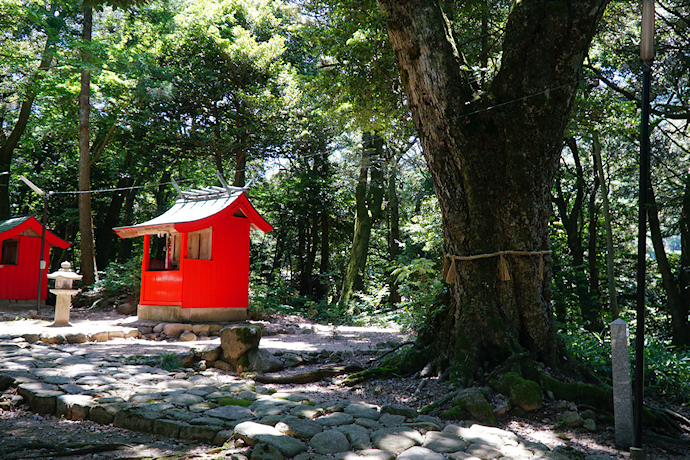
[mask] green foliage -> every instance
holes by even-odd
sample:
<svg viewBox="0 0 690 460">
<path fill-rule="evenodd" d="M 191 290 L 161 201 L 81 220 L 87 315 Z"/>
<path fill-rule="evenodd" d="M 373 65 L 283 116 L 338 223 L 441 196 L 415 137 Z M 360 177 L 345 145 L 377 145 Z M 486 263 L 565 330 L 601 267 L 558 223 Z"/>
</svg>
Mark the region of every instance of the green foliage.
<svg viewBox="0 0 690 460">
<path fill-rule="evenodd" d="M 427 324 L 427 317 L 445 308 L 445 305 L 439 304 L 439 299 L 446 288 L 440 273 L 439 263 L 425 258 L 418 258 L 395 269 L 393 273 L 399 285 L 399 290 L 403 300 L 399 303 L 398 309 L 391 314 L 397 323 L 407 330 L 418 330 Z"/>
<path fill-rule="evenodd" d="M 690 402 L 690 350 L 678 349 L 671 346 L 669 342 L 648 335 L 645 347 L 645 393 L 650 396 L 670 402 L 686 403 Z M 603 381 L 611 383 L 612 368 L 611 359 L 611 347 L 610 338 L 602 334 L 592 333 L 580 329 L 575 331 L 560 334 L 570 353 Z M 631 369 L 634 369 L 634 347 L 631 343 Z"/>
<path fill-rule="evenodd" d="M 93 290 L 102 292 L 102 296 L 107 297 L 126 295 L 131 295 L 138 296 L 141 282 L 141 257 L 133 258 L 121 264 L 117 263 L 110 263 L 106 269 L 99 273 L 99 280 L 93 285 Z"/>
<path fill-rule="evenodd" d="M 690 403 L 690 350 L 671 347 L 669 343 L 653 339 L 648 339 L 645 346 L 645 361 L 646 365 L 645 380 L 646 393 L 658 400 L 686 404 Z"/>
<path fill-rule="evenodd" d="M 599 333 L 589 332 L 581 328 L 570 331 L 567 331 L 560 334 L 564 341 L 568 350 L 576 358 L 588 369 L 595 373 L 598 377 L 604 381 L 610 381 L 612 369 L 611 364 L 611 347 L 610 338 Z"/>
</svg>

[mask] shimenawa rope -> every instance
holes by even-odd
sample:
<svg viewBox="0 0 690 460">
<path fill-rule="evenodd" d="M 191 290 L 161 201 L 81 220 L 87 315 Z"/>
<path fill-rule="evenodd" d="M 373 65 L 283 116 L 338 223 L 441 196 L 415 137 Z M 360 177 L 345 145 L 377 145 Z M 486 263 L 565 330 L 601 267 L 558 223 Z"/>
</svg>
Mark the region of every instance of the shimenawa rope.
<svg viewBox="0 0 690 460">
<path fill-rule="evenodd" d="M 510 276 L 508 264 L 504 255 L 530 256 L 539 255 L 539 279 L 543 280 L 544 255 L 551 254 L 552 250 L 530 251 L 506 250 L 489 253 L 470 255 L 457 255 L 448 253 L 444 253 L 444 262 L 442 276 L 447 284 L 453 284 L 457 278 L 456 261 L 467 261 L 495 257 L 499 257 L 498 267 L 499 273 L 499 279 L 502 281 L 510 281 Z"/>
</svg>

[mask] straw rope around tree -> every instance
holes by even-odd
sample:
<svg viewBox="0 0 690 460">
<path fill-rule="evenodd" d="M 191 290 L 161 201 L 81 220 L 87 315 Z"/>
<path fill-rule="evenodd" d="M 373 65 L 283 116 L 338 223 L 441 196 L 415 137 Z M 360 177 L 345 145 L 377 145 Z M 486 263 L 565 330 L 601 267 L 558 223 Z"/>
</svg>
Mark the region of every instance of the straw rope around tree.
<svg viewBox="0 0 690 460">
<path fill-rule="evenodd" d="M 457 255 L 448 253 L 444 253 L 444 262 L 442 276 L 447 284 L 453 284 L 457 278 L 456 262 L 461 261 L 466 261 L 497 257 L 499 258 L 498 266 L 499 272 L 499 279 L 502 281 L 509 281 L 510 277 L 508 264 L 505 258 L 506 255 L 531 256 L 539 255 L 539 279 L 543 281 L 544 255 L 550 255 L 552 250 L 530 251 L 507 250 L 490 253 L 471 255 Z"/>
</svg>

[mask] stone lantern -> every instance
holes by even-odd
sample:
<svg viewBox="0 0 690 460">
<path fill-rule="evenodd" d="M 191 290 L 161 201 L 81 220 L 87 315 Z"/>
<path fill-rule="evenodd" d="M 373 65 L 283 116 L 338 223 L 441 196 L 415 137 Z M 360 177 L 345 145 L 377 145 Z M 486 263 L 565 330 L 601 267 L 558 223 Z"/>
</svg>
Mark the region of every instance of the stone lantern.
<svg viewBox="0 0 690 460">
<path fill-rule="evenodd" d="M 54 326 L 69 326 L 71 302 L 72 297 L 81 290 L 72 289 L 73 280 L 81 280 L 83 276 L 74 272 L 71 268 L 70 262 L 64 261 L 58 271 L 47 275 L 47 278 L 55 280 L 55 288 L 49 291 L 57 296 L 56 303 Z"/>
</svg>

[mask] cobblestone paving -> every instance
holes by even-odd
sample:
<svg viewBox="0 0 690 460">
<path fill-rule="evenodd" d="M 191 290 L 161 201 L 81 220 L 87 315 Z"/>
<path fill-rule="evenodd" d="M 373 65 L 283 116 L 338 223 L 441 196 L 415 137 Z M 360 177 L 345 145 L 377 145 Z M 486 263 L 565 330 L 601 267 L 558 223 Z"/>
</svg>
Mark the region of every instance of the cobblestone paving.
<svg viewBox="0 0 690 460">
<path fill-rule="evenodd" d="M 228 458 L 277 459 L 418 459 L 563 459 L 574 458 L 592 460 L 611 458 L 557 449 L 551 450 L 543 444 L 522 441 L 512 432 L 490 427 L 445 422 L 438 418 L 419 414 L 411 408 L 386 406 L 380 407 L 360 402 L 341 401 L 315 402 L 300 393 L 276 392 L 228 374 L 220 378 L 207 372 L 169 371 L 125 357 L 106 353 L 91 353 L 87 344 L 63 344 L 28 343 L 20 339 L 0 339 L 0 392 L 14 387 L 31 411 L 41 414 L 51 414 L 73 420 L 88 420 L 134 431 L 218 445 L 250 446 Z"/>
</svg>

